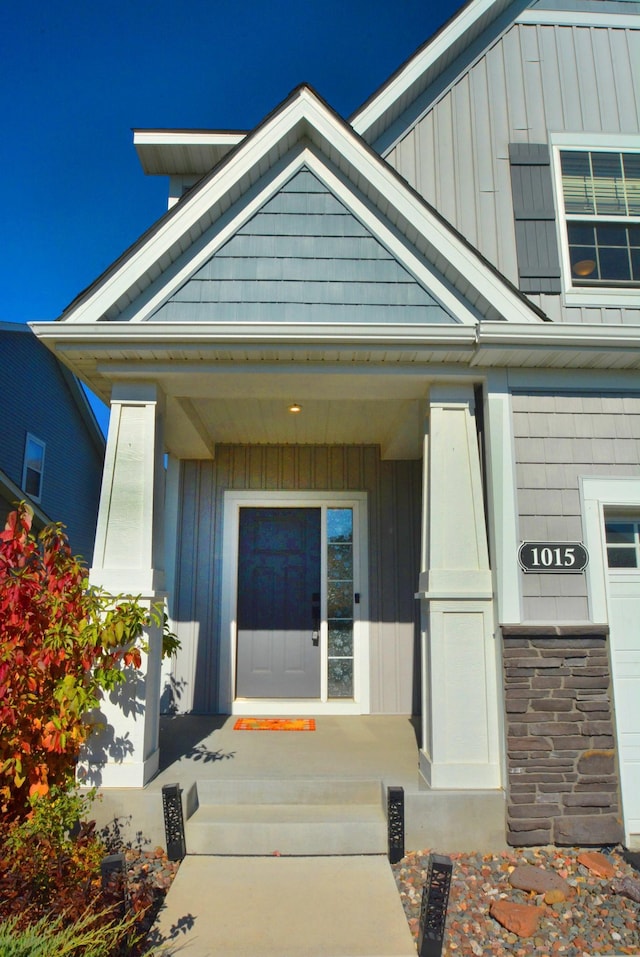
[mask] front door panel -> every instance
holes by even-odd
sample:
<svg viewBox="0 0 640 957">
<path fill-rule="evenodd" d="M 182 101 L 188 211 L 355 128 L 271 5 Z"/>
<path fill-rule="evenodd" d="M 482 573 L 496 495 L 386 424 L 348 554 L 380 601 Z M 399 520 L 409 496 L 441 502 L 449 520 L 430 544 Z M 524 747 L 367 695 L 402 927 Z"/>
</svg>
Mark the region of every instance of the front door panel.
<svg viewBox="0 0 640 957">
<path fill-rule="evenodd" d="M 239 536 L 236 693 L 238 697 L 275 698 L 319 698 L 321 685 L 321 653 L 317 620 L 320 589 L 321 508 L 240 508 Z"/>
</svg>

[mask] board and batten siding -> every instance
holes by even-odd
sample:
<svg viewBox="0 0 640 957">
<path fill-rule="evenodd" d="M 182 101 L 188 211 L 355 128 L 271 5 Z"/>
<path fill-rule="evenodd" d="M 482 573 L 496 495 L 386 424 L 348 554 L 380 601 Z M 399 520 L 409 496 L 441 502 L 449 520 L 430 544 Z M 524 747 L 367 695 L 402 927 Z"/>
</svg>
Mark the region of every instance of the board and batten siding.
<svg viewBox="0 0 640 957">
<path fill-rule="evenodd" d="M 153 321 L 227 321 L 279 322 L 296 321 L 321 321 L 403 323 L 451 323 L 456 321 L 359 220 L 308 168 L 302 168 L 154 313 Z"/>
<path fill-rule="evenodd" d="M 384 158 L 512 282 L 519 283 L 508 143 L 549 143 L 549 132 L 636 134 L 640 133 L 640 31 L 619 27 L 598 27 L 531 24 L 515 24 L 455 80 Z M 563 307 L 558 295 L 528 294 L 554 320 L 605 324 L 640 323 L 640 308 Z"/>
<path fill-rule="evenodd" d="M 368 497 L 371 712 L 410 714 L 418 711 L 420 694 L 417 609 L 414 597 L 419 567 L 422 465 L 421 461 L 381 461 L 378 446 L 228 446 L 217 446 L 215 461 L 183 461 L 182 466 L 175 595 L 170 611 L 173 625 L 182 643 L 174 668 L 175 705 L 180 712 L 216 713 L 220 630 L 220 598 L 222 567 L 223 497 L 226 490 L 276 491 L 366 491 Z"/>
<path fill-rule="evenodd" d="M 578 480 L 583 476 L 620 477 L 640 475 L 640 395 L 597 395 L 575 392 L 552 395 L 514 392 L 512 399 L 520 539 L 524 541 L 584 541 Z M 543 622 L 584 622 L 589 620 L 586 580 L 585 574 L 521 574 L 523 620 Z"/>
</svg>

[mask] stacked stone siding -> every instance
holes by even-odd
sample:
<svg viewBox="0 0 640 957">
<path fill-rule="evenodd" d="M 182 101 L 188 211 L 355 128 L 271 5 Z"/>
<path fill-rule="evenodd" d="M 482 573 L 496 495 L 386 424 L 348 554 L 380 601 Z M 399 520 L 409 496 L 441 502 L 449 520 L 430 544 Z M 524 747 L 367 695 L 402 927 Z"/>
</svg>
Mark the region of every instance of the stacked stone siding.
<svg viewBox="0 0 640 957">
<path fill-rule="evenodd" d="M 605 634 L 562 634 L 563 629 L 529 627 L 503 632 L 508 780 L 507 819 L 507 840 L 513 846 L 546 844 L 573 845 L 599 845 L 619 842 L 623 838 L 612 704 L 611 681 L 607 639 Z"/>
</svg>

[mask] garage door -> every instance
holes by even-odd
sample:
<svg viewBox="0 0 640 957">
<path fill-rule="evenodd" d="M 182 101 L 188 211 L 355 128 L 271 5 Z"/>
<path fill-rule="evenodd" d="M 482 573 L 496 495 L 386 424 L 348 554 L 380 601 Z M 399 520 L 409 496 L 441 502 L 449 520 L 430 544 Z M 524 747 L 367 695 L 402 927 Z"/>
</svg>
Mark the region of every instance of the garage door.
<svg viewBox="0 0 640 957">
<path fill-rule="evenodd" d="M 635 843 L 640 840 L 640 514 L 614 514 L 606 518 L 606 531 L 610 628 L 615 710 L 620 766 L 624 823 L 628 843 Z"/>
</svg>

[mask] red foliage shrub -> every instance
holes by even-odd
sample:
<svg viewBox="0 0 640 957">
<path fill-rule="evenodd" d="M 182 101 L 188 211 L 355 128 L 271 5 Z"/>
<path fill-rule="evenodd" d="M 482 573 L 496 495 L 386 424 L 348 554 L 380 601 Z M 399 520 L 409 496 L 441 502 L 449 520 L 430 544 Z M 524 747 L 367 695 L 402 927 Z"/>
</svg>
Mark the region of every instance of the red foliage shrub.
<svg viewBox="0 0 640 957">
<path fill-rule="evenodd" d="M 0 533 L 0 821 L 20 819 L 31 812 L 30 798 L 47 793 L 52 786 L 68 787 L 73 781 L 77 754 L 93 728 L 86 715 L 98 704 L 103 690 L 111 690 L 124 679 L 122 664 L 139 667 L 141 658 L 140 638 L 150 614 L 132 599 L 118 600 L 88 585 L 86 568 L 73 556 L 61 525 L 48 525 L 36 539 L 31 530 L 31 513 L 23 502 L 9 517 L 4 531 Z"/>
</svg>

